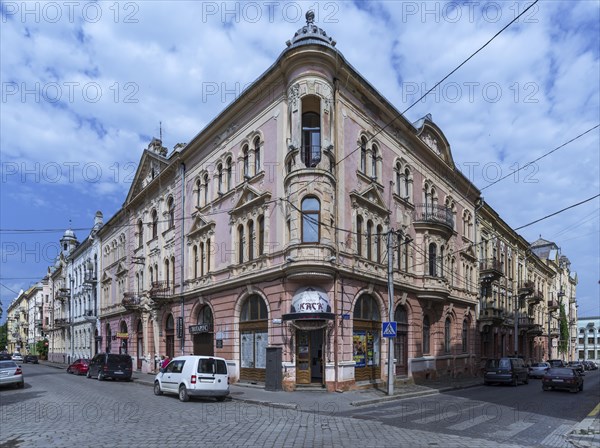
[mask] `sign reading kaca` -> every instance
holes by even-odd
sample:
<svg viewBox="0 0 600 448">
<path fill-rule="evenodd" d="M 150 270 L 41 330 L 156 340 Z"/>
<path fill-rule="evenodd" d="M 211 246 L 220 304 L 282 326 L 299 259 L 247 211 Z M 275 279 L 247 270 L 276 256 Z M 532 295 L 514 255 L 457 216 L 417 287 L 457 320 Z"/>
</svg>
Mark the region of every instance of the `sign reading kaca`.
<svg viewBox="0 0 600 448">
<path fill-rule="evenodd" d="M 324 289 L 312 286 L 299 288 L 294 294 L 292 298 L 290 313 L 282 316 L 284 320 L 301 319 L 333 319 L 329 297 Z"/>
</svg>

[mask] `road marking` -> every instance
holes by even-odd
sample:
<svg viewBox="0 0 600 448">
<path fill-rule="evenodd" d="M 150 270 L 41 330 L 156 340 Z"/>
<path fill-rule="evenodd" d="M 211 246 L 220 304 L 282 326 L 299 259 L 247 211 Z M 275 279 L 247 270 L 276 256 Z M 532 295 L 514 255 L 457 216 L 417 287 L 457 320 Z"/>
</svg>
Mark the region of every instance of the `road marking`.
<svg viewBox="0 0 600 448">
<path fill-rule="evenodd" d="M 484 414 L 479 416 L 459 423 L 446 428 L 452 430 L 461 431 L 467 429 L 485 422 L 491 420 L 499 418 L 497 415 L 488 415 Z"/>
<path fill-rule="evenodd" d="M 491 439 L 495 440 L 497 439 L 501 440 L 505 440 L 515 436 L 517 434 L 535 424 L 535 422 L 530 422 L 518 421 L 509 425 L 504 429 L 499 430 L 489 435 Z"/>
<path fill-rule="evenodd" d="M 600 403 L 598 403 L 594 409 L 588 414 L 588 417 L 593 417 L 599 414 L 600 410 Z"/>
<path fill-rule="evenodd" d="M 545 438 L 538 444 L 541 446 L 556 447 L 556 448 L 568 446 L 573 446 L 566 440 L 566 436 L 573 425 L 571 424 L 561 424 Z"/>
<path fill-rule="evenodd" d="M 439 410 L 434 410 L 432 409 L 428 411 L 436 412 L 433 415 L 412 421 L 414 423 L 423 424 L 427 424 L 437 422 L 442 422 L 450 420 L 454 417 L 464 415 L 470 416 L 476 408 L 480 408 L 484 406 L 484 404 L 481 404 L 477 406 L 473 406 L 465 408 L 454 409 L 458 406 L 452 406 L 453 410 L 447 410 L 446 408 Z M 492 418 L 496 418 L 498 416 L 492 416 Z"/>
</svg>

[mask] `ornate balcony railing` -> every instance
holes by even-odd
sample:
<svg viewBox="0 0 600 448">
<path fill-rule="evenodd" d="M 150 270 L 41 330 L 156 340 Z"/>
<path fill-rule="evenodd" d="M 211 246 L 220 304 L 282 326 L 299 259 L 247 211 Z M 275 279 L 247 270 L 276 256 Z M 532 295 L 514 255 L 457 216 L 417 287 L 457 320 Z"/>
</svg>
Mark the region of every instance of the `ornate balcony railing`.
<svg viewBox="0 0 600 448">
<path fill-rule="evenodd" d="M 416 223 L 439 224 L 443 225 L 452 229 L 454 228 L 454 217 L 451 209 L 445 206 L 424 204 L 416 204 L 413 214 L 413 221 Z"/>
<path fill-rule="evenodd" d="M 497 259 L 493 258 L 480 261 L 480 275 L 482 281 L 491 281 L 496 280 L 502 277 L 504 272 L 503 267 L 503 263 Z"/>
<path fill-rule="evenodd" d="M 499 323 L 503 321 L 505 316 L 505 311 L 501 308 L 493 307 L 488 305 L 488 307 L 482 308 L 480 312 L 480 321 L 490 321 L 495 323 Z"/>
<path fill-rule="evenodd" d="M 559 332 L 559 328 L 557 327 L 551 327 L 549 331 L 550 336 L 553 337 L 558 337 L 560 333 Z"/>
<path fill-rule="evenodd" d="M 170 299 L 174 293 L 174 288 L 171 282 L 164 281 L 159 281 L 155 282 L 152 282 L 151 288 L 149 292 L 150 298 L 155 301 L 162 301 Z"/>
<path fill-rule="evenodd" d="M 530 317 L 522 317 L 520 318 L 519 319 L 519 326 L 520 328 L 524 328 L 526 329 L 534 326 L 535 325 L 534 320 L 534 318 Z"/>
<path fill-rule="evenodd" d="M 121 304 L 128 310 L 136 310 L 140 308 L 141 302 L 141 298 L 137 293 L 131 292 L 125 292 Z"/>
<path fill-rule="evenodd" d="M 56 297 L 58 300 L 63 301 L 68 300 L 70 295 L 70 289 L 68 288 L 59 288 L 57 292 Z"/>
<path fill-rule="evenodd" d="M 61 328 L 67 326 L 68 322 L 69 321 L 65 318 L 57 318 L 55 319 L 54 320 L 54 324 L 55 328 Z"/>
<path fill-rule="evenodd" d="M 96 274 L 92 271 L 86 271 L 84 275 L 84 283 L 93 285 L 94 284 L 97 282 Z"/>
<path fill-rule="evenodd" d="M 534 287 L 534 283 L 529 281 L 527 281 L 519 285 L 518 291 L 518 295 L 521 296 L 527 296 L 533 293 L 535 288 Z"/>
<path fill-rule="evenodd" d="M 553 300 L 548 302 L 548 307 L 549 311 L 554 311 L 558 310 L 559 306 L 558 302 Z"/>
<path fill-rule="evenodd" d="M 527 300 L 531 303 L 538 303 L 542 301 L 543 301 L 544 297 L 542 292 L 539 290 L 532 292 L 530 297 L 527 298 Z"/>
</svg>

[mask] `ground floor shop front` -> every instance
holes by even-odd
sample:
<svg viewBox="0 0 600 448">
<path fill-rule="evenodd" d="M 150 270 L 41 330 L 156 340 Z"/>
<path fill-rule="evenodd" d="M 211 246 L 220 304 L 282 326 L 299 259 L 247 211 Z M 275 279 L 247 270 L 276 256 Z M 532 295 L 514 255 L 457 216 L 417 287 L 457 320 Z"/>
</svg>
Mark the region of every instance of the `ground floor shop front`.
<svg viewBox="0 0 600 448">
<path fill-rule="evenodd" d="M 134 368 L 141 372 L 156 372 L 161 358 L 192 354 L 224 357 L 228 361 L 231 380 L 263 384 L 267 378 L 267 347 L 278 347 L 281 351 L 281 371 L 283 389 L 292 390 L 306 386 L 320 387 L 331 391 L 367 387 L 387 381 L 387 350 L 393 350 L 394 374 L 400 378 L 435 378 L 441 376 L 457 377 L 476 374 L 474 307 L 460 301 L 421 299 L 409 292 L 399 291 L 393 302 L 393 316 L 388 313 L 387 286 L 366 285 L 354 279 L 330 280 L 277 281 L 209 294 L 190 295 L 182 300 L 163 300 L 160 304 L 147 299 L 149 305 L 108 316 L 102 316 L 98 338 L 106 351 L 130 354 L 134 359 Z M 395 338 L 384 337 L 382 330 L 383 322 L 397 321 L 397 334 Z"/>
</svg>

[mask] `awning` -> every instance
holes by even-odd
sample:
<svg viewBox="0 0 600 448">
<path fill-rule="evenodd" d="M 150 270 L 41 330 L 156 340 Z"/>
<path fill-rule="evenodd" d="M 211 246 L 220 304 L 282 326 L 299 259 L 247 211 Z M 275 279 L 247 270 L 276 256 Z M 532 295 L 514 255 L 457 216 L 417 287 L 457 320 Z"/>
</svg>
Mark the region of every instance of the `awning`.
<svg viewBox="0 0 600 448">
<path fill-rule="evenodd" d="M 293 294 L 290 313 L 282 315 L 282 320 L 334 320 L 334 315 L 331 311 L 330 301 L 326 292 L 322 288 L 316 287 L 301 287 Z"/>
</svg>

